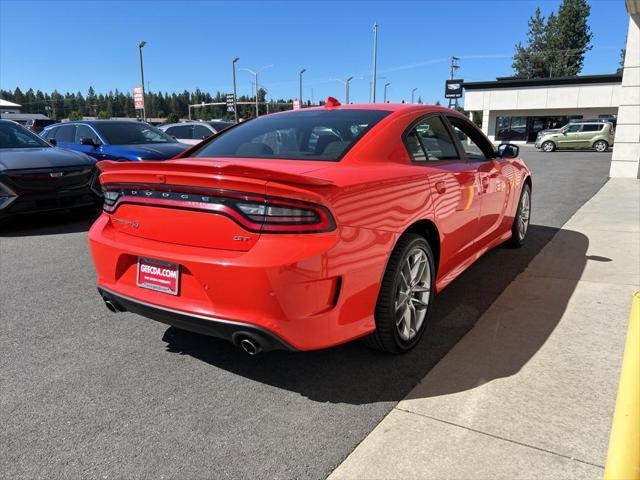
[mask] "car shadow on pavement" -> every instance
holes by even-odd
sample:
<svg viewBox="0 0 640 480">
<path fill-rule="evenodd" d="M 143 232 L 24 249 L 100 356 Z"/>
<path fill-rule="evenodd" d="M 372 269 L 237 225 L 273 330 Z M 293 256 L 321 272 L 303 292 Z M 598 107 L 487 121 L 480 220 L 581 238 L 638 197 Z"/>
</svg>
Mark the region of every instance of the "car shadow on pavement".
<svg viewBox="0 0 640 480">
<path fill-rule="evenodd" d="M 86 232 L 98 216 L 98 212 L 91 210 L 84 210 L 75 212 L 62 211 L 60 212 L 31 214 L 8 219 L 5 223 L 0 224 L 0 237 L 20 237 L 64 234 L 82 232 Z"/>
<path fill-rule="evenodd" d="M 436 297 L 429 323 L 422 339 L 415 349 L 404 355 L 392 355 L 370 350 L 357 341 L 322 351 L 293 353 L 277 351 L 251 358 L 229 343 L 220 340 L 171 327 L 167 329 L 163 337 L 169 352 L 189 355 L 211 365 L 259 382 L 298 393 L 312 400 L 320 402 L 359 404 L 401 400 L 456 344 L 474 325 L 481 316 L 550 240 L 558 232 L 557 228 L 531 225 L 525 246 L 520 249 L 498 248 L 486 254 Z M 447 383 L 452 390 L 469 389 L 493 379 L 511 375 L 519 371 L 544 343 L 559 321 L 575 287 L 575 282 L 564 282 L 566 291 L 556 292 L 554 313 L 545 318 L 527 318 L 526 305 L 514 314 L 522 331 L 517 354 L 507 368 L 497 371 L 483 371 L 472 368 L 457 381 Z M 576 249 L 575 272 L 567 278 L 579 278 L 586 261 L 588 238 L 577 232 L 562 229 L 559 234 Z M 502 346 L 492 343 L 485 348 L 494 352 Z M 453 393 L 443 389 L 439 394 Z"/>
</svg>

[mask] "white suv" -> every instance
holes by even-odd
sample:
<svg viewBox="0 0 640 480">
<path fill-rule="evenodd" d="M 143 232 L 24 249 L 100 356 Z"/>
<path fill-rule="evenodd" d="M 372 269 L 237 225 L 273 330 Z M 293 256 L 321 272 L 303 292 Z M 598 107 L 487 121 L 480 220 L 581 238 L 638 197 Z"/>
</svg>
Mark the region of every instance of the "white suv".
<svg viewBox="0 0 640 480">
<path fill-rule="evenodd" d="M 215 120 L 211 121 L 190 121 L 159 126 L 161 130 L 174 137 L 181 143 L 193 145 L 198 143 L 210 136 L 232 125 L 234 123 L 220 120 Z"/>
</svg>

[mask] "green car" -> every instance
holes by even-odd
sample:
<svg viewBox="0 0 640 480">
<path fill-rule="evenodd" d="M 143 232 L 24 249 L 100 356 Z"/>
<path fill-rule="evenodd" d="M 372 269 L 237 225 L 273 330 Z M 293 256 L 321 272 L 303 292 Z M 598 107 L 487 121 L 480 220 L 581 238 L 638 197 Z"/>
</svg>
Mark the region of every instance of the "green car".
<svg viewBox="0 0 640 480">
<path fill-rule="evenodd" d="M 612 122 L 573 122 L 557 130 L 548 130 L 539 132 L 535 143 L 535 147 L 546 152 L 552 152 L 558 149 L 583 149 L 592 148 L 599 152 L 606 152 L 611 145 L 612 147 L 614 140 L 614 128 Z"/>
</svg>

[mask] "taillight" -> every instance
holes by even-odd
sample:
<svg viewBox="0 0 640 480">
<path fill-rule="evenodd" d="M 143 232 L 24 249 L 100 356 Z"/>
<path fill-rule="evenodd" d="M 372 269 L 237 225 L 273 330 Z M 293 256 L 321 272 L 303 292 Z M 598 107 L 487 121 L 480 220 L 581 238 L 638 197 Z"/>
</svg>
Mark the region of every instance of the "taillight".
<svg viewBox="0 0 640 480">
<path fill-rule="evenodd" d="M 108 213 L 114 213 L 121 204 L 133 204 L 200 211 L 228 216 L 246 229 L 253 232 L 286 233 L 315 233 L 335 230 L 335 221 L 326 207 L 313 203 L 290 199 L 217 189 L 209 189 L 178 186 L 132 185 L 122 185 L 108 184 L 103 186 L 104 198 L 103 210 Z"/>
</svg>

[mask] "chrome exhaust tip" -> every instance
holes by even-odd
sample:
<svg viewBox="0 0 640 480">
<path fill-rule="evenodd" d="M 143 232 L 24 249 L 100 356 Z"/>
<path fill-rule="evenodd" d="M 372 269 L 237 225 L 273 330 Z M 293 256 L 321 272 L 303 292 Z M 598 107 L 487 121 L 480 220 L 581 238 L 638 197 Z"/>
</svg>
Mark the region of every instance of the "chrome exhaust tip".
<svg viewBox="0 0 640 480">
<path fill-rule="evenodd" d="M 240 339 L 239 345 L 246 354 L 253 356 L 260 354 L 262 351 L 262 347 L 257 343 L 253 340 L 247 337 Z"/>
<path fill-rule="evenodd" d="M 109 300 L 106 299 L 104 300 L 106 308 L 113 313 L 118 313 L 119 311 L 119 309 Z"/>
</svg>

